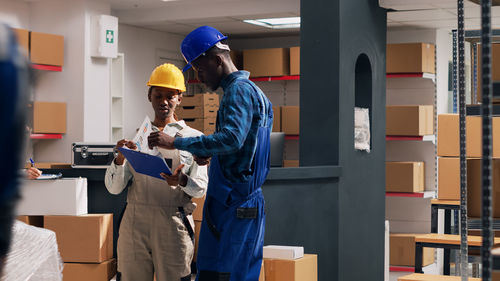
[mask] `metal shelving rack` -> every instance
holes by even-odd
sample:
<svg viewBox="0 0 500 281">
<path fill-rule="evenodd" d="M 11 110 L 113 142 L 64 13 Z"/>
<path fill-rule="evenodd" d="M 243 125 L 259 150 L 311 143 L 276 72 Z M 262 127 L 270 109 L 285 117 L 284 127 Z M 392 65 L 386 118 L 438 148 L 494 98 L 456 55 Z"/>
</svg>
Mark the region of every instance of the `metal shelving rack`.
<svg viewBox="0 0 500 281">
<path fill-rule="evenodd" d="M 492 164 L 491 142 L 492 138 L 491 126 L 492 122 L 492 92 L 491 69 L 491 43 L 493 35 L 500 35 L 500 31 L 491 31 L 491 0 L 481 0 L 481 31 L 468 32 L 470 41 L 477 43 L 479 36 L 481 44 L 481 57 L 482 101 L 481 105 L 482 127 L 482 203 L 481 224 L 483 241 L 481 249 L 482 271 L 482 280 L 491 280 L 493 259 L 491 253 L 493 238 L 493 224 L 491 200 L 492 194 L 492 180 L 491 176 Z M 467 246 L 467 233 L 468 229 L 467 210 L 467 186 L 466 179 L 465 122 L 466 116 L 465 93 L 464 48 L 465 41 L 463 0 L 457 0 L 458 6 L 458 32 L 453 33 L 453 108 L 455 113 L 457 108 L 456 74 L 457 66 L 456 56 L 458 43 L 458 70 L 459 100 L 458 109 L 460 117 L 460 187 L 461 191 L 460 210 L 460 233 L 461 237 L 460 254 L 460 265 L 462 269 L 468 269 Z M 474 67 L 473 74 L 473 101 L 477 101 L 477 66 L 476 53 L 474 49 L 473 54 L 473 63 Z M 468 280 L 468 270 L 461 270 L 461 280 Z"/>
</svg>

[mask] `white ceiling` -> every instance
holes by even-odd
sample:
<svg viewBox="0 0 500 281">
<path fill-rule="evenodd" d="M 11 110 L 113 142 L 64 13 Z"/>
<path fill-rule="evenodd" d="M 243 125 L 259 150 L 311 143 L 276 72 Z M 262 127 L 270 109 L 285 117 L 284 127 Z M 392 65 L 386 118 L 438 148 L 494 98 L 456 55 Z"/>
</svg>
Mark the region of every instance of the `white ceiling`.
<svg viewBox="0 0 500 281">
<path fill-rule="evenodd" d="M 211 25 L 227 35 L 246 37 L 253 35 L 259 36 L 298 35 L 300 29 L 282 30 L 275 30 L 242 22 L 243 19 L 250 19 L 300 16 L 300 0 L 175 0 L 171 1 L 151 0 L 95 0 L 111 3 L 112 14 L 119 18 L 119 22 L 161 31 L 184 35 L 200 25 Z M 388 28 L 393 29 L 419 28 L 424 29 L 430 28 L 434 29 L 441 28 L 455 29 L 457 25 L 457 0 L 378 0 L 380 6 L 388 9 L 387 20 Z M 465 0 L 465 29 L 480 29 L 480 5 Z M 492 7 L 492 22 L 493 28 L 500 29 L 500 7 Z M 28 1 L 44 1 L 42 0 L 24 0 Z"/>
<path fill-rule="evenodd" d="M 226 34 L 235 35 L 247 35 L 252 34 L 267 35 L 298 34 L 300 29 L 282 30 L 274 30 L 241 22 L 245 19 L 250 19 L 300 16 L 300 0 L 181 0 L 164 2 L 159 0 L 105 0 L 111 2 L 112 13 L 119 18 L 120 23 L 134 25 L 162 31 L 185 35 L 195 28 L 201 25 L 211 25 Z"/>
</svg>

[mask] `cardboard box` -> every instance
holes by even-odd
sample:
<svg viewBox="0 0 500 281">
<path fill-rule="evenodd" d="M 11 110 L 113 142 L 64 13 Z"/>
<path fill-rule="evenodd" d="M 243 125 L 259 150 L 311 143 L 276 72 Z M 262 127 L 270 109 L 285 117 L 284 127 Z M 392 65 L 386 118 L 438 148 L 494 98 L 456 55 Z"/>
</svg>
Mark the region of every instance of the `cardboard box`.
<svg viewBox="0 0 500 281">
<path fill-rule="evenodd" d="M 60 179 L 47 181 L 45 180 L 26 180 L 21 189 L 21 199 L 17 206 L 17 213 L 20 215 L 80 215 L 87 214 L 88 199 L 87 196 L 87 178 L 64 178 Z"/>
<path fill-rule="evenodd" d="M 415 266 L 415 236 L 418 234 L 390 234 L 390 265 L 397 266 Z M 423 248 L 423 258 L 422 265 L 426 266 L 435 262 L 435 249 L 431 248 Z"/>
<path fill-rule="evenodd" d="M 293 47 L 291 48 L 290 49 L 290 75 L 300 75 L 300 47 Z"/>
<path fill-rule="evenodd" d="M 202 94 L 196 94 L 192 96 L 183 96 L 182 99 L 181 106 L 219 106 L 219 98 L 218 94 L 214 93 L 206 93 Z"/>
<path fill-rule="evenodd" d="M 189 126 L 195 129 L 200 131 L 206 135 L 212 134 L 215 132 L 216 124 L 216 118 L 204 118 L 206 119 L 200 118 L 192 118 L 187 119 L 184 119 L 185 123 Z"/>
<path fill-rule="evenodd" d="M 259 49 L 243 50 L 243 57 L 244 69 L 250 72 L 252 77 L 271 76 L 281 76 L 289 74 L 289 48 L 271 48 L 269 49 Z"/>
<path fill-rule="evenodd" d="M 236 68 L 239 70 L 243 69 L 243 52 L 239 50 L 231 50 L 230 52 L 230 56 Z"/>
<path fill-rule="evenodd" d="M 206 106 L 200 105 L 202 106 L 179 106 L 176 110 L 176 114 L 181 118 L 187 119 L 194 118 L 216 118 L 219 107 L 215 105 L 210 106 Z"/>
<path fill-rule="evenodd" d="M 460 159 L 456 157 L 448 157 L 444 158 L 440 157 L 438 160 L 438 198 L 445 200 L 460 200 Z"/>
<path fill-rule="evenodd" d="M 273 130 L 271 131 L 276 132 L 281 132 L 281 107 L 277 106 L 273 106 Z"/>
<path fill-rule="evenodd" d="M 283 132 L 287 135 L 299 135 L 300 131 L 300 107 L 298 106 L 285 106 L 281 107 L 281 126 L 282 132 Z"/>
<path fill-rule="evenodd" d="M 491 77 L 492 81 L 500 81 L 500 43 L 491 43 L 491 56 L 492 54 L 491 61 Z M 477 98 L 478 102 L 481 102 L 482 96 L 481 87 L 482 89 L 482 83 L 481 79 L 477 79 Z M 482 70 L 481 63 L 481 59 L 477 59 L 477 77 L 481 77 Z M 481 58 L 481 44 L 477 44 L 477 54 L 478 58 Z"/>
<path fill-rule="evenodd" d="M 425 188 L 424 162 L 386 162 L 386 192 L 423 192 Z"/>
<path fill-rule="evenodd" d="M 41 33 L 37 32 L 31 32 L 30 47 L 30 54 L 31 62 L 35 64 L 39 64 L 59 66 L 64 66 L 64 37 L 59 35 Z"/>
<path fill-rule="evenodd" d="M 264 260 L 262 260 L 261 271 L 260 270 L 259 280 L 257 281 L 265 281 L 265 273 Z"/>
<path fill-rule="evenodd" d="M 14 28 L 13 31 L 15 32 L 18 44 L 23 48 L 26 53 L 24 54 L 27 56 L 29 56 L 29 42 L 30 34 L 28 30 L 24 29 L 18 29 Z"/>
<path fill-rule="evenodd" d="M 299 167 L 299 160 L 283 160 L 283 167 Z"/>
<path fill-rule="evenodd" d="M 192 198 L 192 202 L 196 203 L 197 205 L 197 206 L 192 215 L 193 219 L 196 221 L 202 221 L 203 217 L 203 211 L 205 199 L 207 197 L 203 196 L 202 198 Z"/>
<path fill-rule="evenodd" d="M 453 157 L 460 157 L 459 126 L 459 118 L 458 114 L 440 114 L 438 117 L 438 139 L 437 150 L 438 156 Z M 466 116 L 466 156 L 472 158 L 477 158 L 482 156 L 482 125 L 481 117 L 477 116 Z M 493 158 L 500 158 L 500 117 L 493 117 L 492 120 L 493 154 Z"/>
<path fill-rule="evenodd" d="M 387 44 L 386 65 L 386 73 L 435 73 L 435 47 L 433 44 L 421 43 L 406 43 L 404 44 Z"/>
<path fill-rule="evenodd" d="M 45 216 L 44 221 L 44 227 L 55 232 L 61 257 L 64 262 L 93 263 L 100 263 L 108 260 L 113 257 L 113 214 L 89 214 L 80 216 Z"/>
<path fill-rule="evenodd" d="M 193 261 L 196 261 L 197 257 L 197 254 L 199 242 L 199 238 L 201 230 L 201 227 L 202 221 L 198 221 L 196 220 L 194 221 L 195 225 L 195 231 L 194 229 L 195 235 L 195 245 Z"/>
<path fill-rule="evenodd" d="M 22 216 L 17 216 L 17 218 L 16 219 L 26 224 L 37 227 L 43 227 L 43 216 L 32 216 L 20 215 Z"/>
<path fill-rule="evenodd" d="M 434 124 L 433 105 L 399 105 L 397 106 L 386 106 L 386 135 L 399 136 L 415 136 L 434 135 Z"/>
<path fill-rule="evenodd" d="M 33 133 L 66 133 L 66 103 L 50 102 L 40 102 L 36 101 L 38 102 L 34 102 L 33 117 Z"/>
<path fill-rule="evenodd" d="M 117 264 L 115 259 L 111 259 L 102 263 L 95 264 L 89 263 L 64 263 L 63 274 L 63 281 L 109 281 L 116 275 L 117 271 Z"/>
<path fill-rule="evenodd" d="M 305 254 L 303 258 L 298 259 L 294 260 L 274 259 L 264 259 L 264 263 L 265 277 L 266 281 L 317 281 L 317 255 Z"/>
<path fill-rule="evenodd" d="M 482 196 L 481 169 L 481 159 L 468 159 L 467 164 L 467 197 L 468 217 L 477 218 L 481 217 Z M 492 162 L 492 208 L 494 218 L 500 218 L 500 159 L 494 159 Z"/>
<path fill-rule="evenodd" d="M 263 247 L 263 257 L 266 259 L 295 259 L 302 258 L 304 255 L 304 247 L 286 246 L 269 245 Z"/>
</svg>

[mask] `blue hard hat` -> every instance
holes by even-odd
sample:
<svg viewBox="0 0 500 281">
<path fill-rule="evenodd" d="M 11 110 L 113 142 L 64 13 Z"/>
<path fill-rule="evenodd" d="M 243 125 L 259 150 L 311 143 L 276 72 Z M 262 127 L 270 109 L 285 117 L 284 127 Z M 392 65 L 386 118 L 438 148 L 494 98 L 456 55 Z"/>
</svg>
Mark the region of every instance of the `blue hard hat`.
<svg viewBox="0 0 500 281">
<path fill-rule="evenodd" d="M 183 72 L 187 71 L 192 66 L 191 63 L 205 52 L 222 40 L 227 39 L 227 36 L 225 36 L 215 28 L 208 26 L 201 26 L 190 32 L 184 39 L 181 44 L 181 51 L 184 58 L 187 64 L 183 69 Z"/>
</svg>

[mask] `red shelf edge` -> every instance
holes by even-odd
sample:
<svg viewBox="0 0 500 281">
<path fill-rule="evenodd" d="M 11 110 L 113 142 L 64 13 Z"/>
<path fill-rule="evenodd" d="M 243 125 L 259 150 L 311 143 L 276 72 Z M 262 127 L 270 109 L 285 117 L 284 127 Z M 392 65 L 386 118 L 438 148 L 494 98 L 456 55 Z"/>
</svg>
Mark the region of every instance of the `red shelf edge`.
<svg viewBox="0 0 500 281">
<path fill-rule="evenodd" d="M 414 267 L 395 266 L 390 266 L 389 269 L 390 272 L 415 272 L 415 271 Z"/>
<path fill-rule="evenodd" d="M 280 76 L 260 77 L 251 77 L 250 80 L 253 81 L 259 82 L 264 81 L 283 81 L 296 80 L 300 80 L 300 75 L 289 75 L 285 76 Z M 191 84 L 200 83 L 200 81 L 196 79 L 190 79 L 189 81 L 188 79 L 188 84 Z"/>
<path fill-rule="evenodd" d="M 386 137 L 386 141 L 408 140 L 412 140 L 421 141 L 423 140 L 423 136 L 395 136 L 389 135 L 387 136 Z"/>
<path fill-rule="evenodd" d="M 391 197 L 411 197 L 422 198 L 424 197 L 424 193 L 423 192 L 419 193 L 415 193 L 397 192 L 386 192 L 386 196 Z"/>
<path fill-rule="evenodd" d="M 62 134 L 31 134 L 30 137 L 32 139 L 62 139 Z"/>
<path fill-rule="evenodd" d="M 62 72 L 62 66 L 43 65 L 41 65 L 43 64 L 32 64 L 32 68 L 34 69 L 41 70 L 51 71 Z"/>
<path fill-rule="evenodd" d="M 419 78 L 424 76 L 424 73 L 387 73 L 386 76 L 388 78 Z"/>
<path fill-rule="evenodd" d="M 285 140 L 299 140 L 299 135 L 285 135 Z"/>
</svg>

